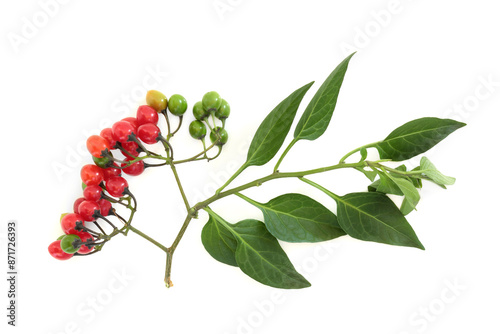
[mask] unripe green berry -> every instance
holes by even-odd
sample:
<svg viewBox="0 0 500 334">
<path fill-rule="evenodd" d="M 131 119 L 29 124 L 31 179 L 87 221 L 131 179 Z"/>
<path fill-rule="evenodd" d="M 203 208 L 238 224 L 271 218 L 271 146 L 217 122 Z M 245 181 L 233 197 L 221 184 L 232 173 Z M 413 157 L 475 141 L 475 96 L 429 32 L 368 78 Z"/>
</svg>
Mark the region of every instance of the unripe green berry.
<svg viewBox="0 0 500 334">
<path fill-rule="evenodd" d="M 67 235 L 64 234 L 62 235 L 55 240 L 61 240 Z"/>
<path fill-rule="evenodd" d="M 226 100 L 222 99 L 221 105 L 220 106 L 215 113 L 215 117 L 216 117 L 221 120 L 228 118 L 230 114 L 230 106 Z"/>
<path fill-rule="evenodd" d="M 154 90 L 149 90 L 146 96 L 146 100 L 147 104 L 159 112 L 167 108 L 168 101 L 165 95 L 162 93 L 158 91 Z"/>
<path fill-rule="evenodd" d="M 193 107 L 193 114 L 196 119 L 201 121 L 207 117 L 210 114 L 204 111 L 202 103 L 200 100 L 198 103 L 197 101 Z"/>
<path fill-rule="evenodd" d="M 61 239 L 61 243 L 60 245 L 62 250 L 66 253 L 71 254 L 75 253 L 80 249 L 81 245 L 81 240 L 78 236 L 73 234 L 70 234 L 65 236 Z"/>
<path fill-rule="evenodd" d="M 92 156 L 92 158 L 95 164 L 99 167 L 103 168 L 107 168 L 113 165 L 113 161 L 108 156 L 100 158 L 99 158 Z M 109 151 L 109 155 L 112 156 L 112 153 L 110 152 Z"/>
<path fill-rule="evenodd" d="M 186 99 L 182 96 L 178 94 L 173 94 L 168 101 L 168 109 L 173 115 L 180 116 L 184 114 L 187 109 L 187 103 Z"/>
<path fill-rule="evenodd" d="M 196 121 L 191 122 L 189 128 L 189 132 L 191 136 L 195 139 L 201 139 L 205 137 L 207 132 L 205 124 L 198 120 L 194 120 Z"/>
<path fill-rule="evenodd" d="M 210 139 L 212 143 L 216 143 L 217 146 L 222 146 L 227 143 L 228 139 L 228 134 L 226 130 L 220 127 L 216 127 L 211 131 L 210 135 Z"/>
<path fill-rule="evenodd" d="M 216 111 L 221 105 L 222 99 L 218 93 L 214 91 L 212 91 L 207 93 L 203 96 L 202 101 L 203 109 L 208 112 Z"/>
</svg>

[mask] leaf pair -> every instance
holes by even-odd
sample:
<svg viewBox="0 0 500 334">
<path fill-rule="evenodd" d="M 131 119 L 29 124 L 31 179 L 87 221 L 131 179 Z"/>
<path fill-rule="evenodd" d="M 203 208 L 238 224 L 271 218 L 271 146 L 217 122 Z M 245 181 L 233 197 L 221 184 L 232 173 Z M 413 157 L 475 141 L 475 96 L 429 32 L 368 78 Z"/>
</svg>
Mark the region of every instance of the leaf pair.
<svg viewBox="0 0 500 334">
<path fill-rule="evenodd" d="M 244 220 L 236 224 L 230 224 L 208 208 L 209 219 L 202 231 L 202 242 L 208 253 L 217 260 L 228 265 L 237 266 L 246 274 L 261 283 L 272 287 L 288 289 L 296 289 L 309 287 L 310 283 L 301 275 L 297 272 L 274 236 L 271 235 L 262 222 L 250 219 Z"/>
<path fill-rule="evenodd" d="M 260 166 L 265 164 L 271 160 L 280 149 L 285 139 L 288 134 L 300 104 L 305 94 L 314 82 L 311 82 L 293 92 L 272 110 L 259 126 L 253 138 L 248 151 L 246 161 L 228 182 L 236 177 L 249 166 Z M 303 139 L 313 140 L 321 136 L 326 130 L 333 114 L 341 86 L 350 60 L 354 53 L 353 53 L 337 66 L 320 87 L 306 108 L 295 129 L 294 135 L 294 139 L 282 156 L 280 161 L 296 141 Z"/>
</svg>

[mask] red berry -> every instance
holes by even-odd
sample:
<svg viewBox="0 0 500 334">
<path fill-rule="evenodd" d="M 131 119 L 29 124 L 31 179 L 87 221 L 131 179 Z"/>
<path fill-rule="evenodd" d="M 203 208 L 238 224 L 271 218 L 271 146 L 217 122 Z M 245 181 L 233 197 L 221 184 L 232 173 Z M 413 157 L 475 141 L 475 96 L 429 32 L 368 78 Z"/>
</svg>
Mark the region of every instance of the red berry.
<svg viewBox="0 0 500 334">
<path fill-rule="evenodd" d="M 140 140 L 147 144 L 155 144 L 158 140 L 158 138 L 160 134 L 160 129 L 155 124 L 151 123 L 147 123 L 140 126 L 138 130 L 138 136 Z"/>
<path fill-rule="evenodd" d="M 80 233 L 76 234 L 80 238 L 83 243 L 89 242 L 93 242 L 94 240 L 93 236 L 87 232 L 78 232 Z M 84 244 L 83 244 L 77 252 L 77 253 L 82 254 L 87 254 L 91 252 L 94 248 L 94 246 L 90 246 L 90 248 Z"/>
<path fill-rule="evenodd" d="M 139 126 L 140 126 L 147 123 L 152 123 L 156 125 L 157 124 L 159 119 L 158 112 L 153 108 L 147 105 L 143 105 L 138 108 L 137 113 L 137 122 Z"/>
<path fill-rule="evenodd" d="M 73 206 L 74 213 L 77 213 L 78 215 L 78 208 L 79 204 L 85 200 L 85 198 L 83 197 L 76 199 Z"/>
<path fill-rule="evenodd" d="M 106 183 L 106 189 L 111 196 L 116 197 L 122 197 L 128 187 L 128 185 L 127 181 L 123 177 L 117 176 L 116 177 L 112 177 L 107 180 Z"/>
<path fill-rule="evenodd" d="M 111 148 L 115 148 L 116 144 L 116 140 L 114 139 L 112 129 L 110 128 L 106 128 L 101 131 L 100 136 L 107 140 Z"/>
<path fill-rule="evenodd" d="M 58 240 L 53 242 L 48 246 L 48 250 L 51 256 L 59 260 L 66 260 L 70 259 L 73 255 L 74 254 L 69 254 L 64 252 L 61 248 L 60 243 L 61 245 L 61 240 Z"/>
<path fill-rule="evenodd" d="M 94 186 L 88 186 L 84 189 L 83 194 L 85 199 L 89 201 L 92 201 L 97 202 L 101 197 L 102 193 L 102 189 L 101 187 L 97 185 L 92 185 Z"/>
<path fill-rule="evenodd" d="M 127 121 L 119 121 L 112 125 L 113 138 L 117 141 L 124 143 L 128 141 L 129 141 L 129 136 L 134 133 L 136 132 L 136 131 L 131 123 Z"/>
<path fill-rule="evenodd" d="M 97 202 L 87 200 L 82 202 L 79 206 L 78 210 L 81 217 L 86 221 L 93 221 L 98 217 L 95 215 L 100 215 L 100 208 Z"/>
<path fill-rule="evenodd" d="M 105 156 L 105 152 L 109 152 L 111 150 L 110 143 L 104 138 L 100 136 L 96 135 L 91 135 L 87 140 L 86 145 L 88 150 L 91 154 L 93 156 L 97 158 L 102 158 Z"/>
<path fill-rule="evenodd" d="M 121 143 L 122 148 L 131 154 L 129 155 L 122 151 L 125 156 L 130 156 L 135 157 L 139 156 L 139 152 L 140 153 L 138 144 L 134 142 L 123 142 L 125 143 Z"/>
<path fill-rule="evenodd" d="M 116 176 L 120 176 L 121 174 L 121 169 L 116 168 L 112 167 L 110 167 L 103 170 L 103 172 L 104 181 L 106 181 L 111 177 Z"/>
<path fill-rule="evenodd" d="M 144 163 L 142 160 L 140 160 L 123 169 L 123 172 L 128 175 L 136 176 L 142 174 L 145 168 Z M 124 160 L 126 161 L 130 161 L 134 160 L 134 158 L 128 157 Z M 126 164 L 122 163 L 121 165 L 122 167 L 126 166 Z"/>
<path fill-rule="evenodd" d="M 95 185 L 99 185 L 104 179 L 103 173 L 103 169 L 95 165 L 89 164 L 84 166 L 83 166 L 81 170 L 81 178 L 85 185 L 88 186 Z"/>
<path fill-rule="evenodd" d="M 128 117 L 121 120 L 124 121 L 128 122 L 132 125 L 134 129 L 134 133 L 136 133 L 137 129 L 138 129 L 139 125 L 137 118 L 133 117 Z"/>
<path fill-rule="evenodd" d="M 84 226 L 84 220 L 81 215 L 75 213 L 71 213 L 64 216 L 61 221 L 61 227 L 64 233 L 67 234 L 74 234 L 78 232 L 78 231 L 82 231 L 82 226 Z"/>
<path fill-rule="evenodd" d="M 108 216 L 110 213 L 112 208 L 112 204 L 107 200 L 105 199 L 101 199 L 97 201 L 97 202 L 100 208 L 100 212 L 102 216 Z"/>
</svg>

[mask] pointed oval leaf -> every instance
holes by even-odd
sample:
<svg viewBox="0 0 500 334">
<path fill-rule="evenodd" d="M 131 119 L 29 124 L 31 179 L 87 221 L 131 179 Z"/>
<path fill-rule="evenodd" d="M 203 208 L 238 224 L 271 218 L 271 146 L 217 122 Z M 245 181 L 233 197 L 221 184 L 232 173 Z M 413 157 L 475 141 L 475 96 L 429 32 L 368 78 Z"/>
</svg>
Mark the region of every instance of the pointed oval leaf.
<svg viewBox="0 0 500 334">
<path fill-rule="evenodd" d="M 327 78 L 318 90 L 308 105 L 298 123 L 294 133 L 294 140 L 297 141 L 303 139 L 314 140 L 321 136 L 326 130 L 329 124 L 337 102 L 338 95 L 344 79 L 348 66 L 350 60 L 354 54 L 354 53 L 343 60 Z"/>
<path fill-rule="evenodd" d="M 271 235 L 262 222 L 255 220 L 245 220 L 233 225 L 233 230 L 238 236 L 238 243 L 236 251 L 236 260 L 241 270 L 246 274 L 261 283 L 273 287 L 287 289 L 297 289 L 309 287 L 310 283 L 301 275 L 297 272 L 276 239 Z"/>
<path fill-rule="evenodd" d="M 378 242 L 393 245 L 415 247 L 420 249 L 424 248 L 412 228 L 398 208 L 386 195 L 378 192 L 369 192 L 367 193 L 352 193 L 341 197 L 335 196 L 338 206 L 337 213 L 340 225 L 346 233 L 353 237 L 361 240 Z"/>
<path fill-rule="evenodd" d="M 314 82 L 311 82 L 295 91 L 291 94 L 272 110 L 260 125 L 255 134 L 249 148 L 246 161 L 245 166 L 258 166 L 263 165 L 270 161 L 280 149 L 290 129 L 299 106 L 305 94 Z"/>
<path fill-rule="evenodd" d="M 230 231 L 216 220 L 210 215 L 209 219 L 203 228 L 201 234 L 202 242 L 207 252 L 216 260 L 232 266 L 238 266 L 235 257 L 235 253 L 237 245 L 237 241 Z"/>
<path fill-rule="evenodd" d="M 402 205 L 401 203 L 400 211 L 405 215 L 409 214 L 411 211 L 415 210 L 418 203 L 420 199 L 420 195 L 417 189 L 413 183 L 405 179 L 391 176 L 392 180 L 398 187 L 401 191 L 405 198 L 404 199 Z"/>
<path fill-rule="evenodd" d="M 425 152 L 434 146 L 454 131 L 466 125 L 451 119 L 442 119 L 431 117 L 426 117 L 411 121 L 399 127 L 392 132 L 384 140 L 373 145 L 378 151 L 381 159 L 390 159 L 394 161 L 399 161 L 406 160 Z"/>
<path fill-rule="evenodd" d="M 334 239 L 345 234 L 338 223 L 337 218 L 334 214 L 320 203 L 302 194 L 291 193 L 279 196 L 266 203 L 260 203 L 240 194 L 239 196 L 262 211 L 266 227 L 273 236 L 280 240 L 290 242 L 317 242 Z"/>
</svg>

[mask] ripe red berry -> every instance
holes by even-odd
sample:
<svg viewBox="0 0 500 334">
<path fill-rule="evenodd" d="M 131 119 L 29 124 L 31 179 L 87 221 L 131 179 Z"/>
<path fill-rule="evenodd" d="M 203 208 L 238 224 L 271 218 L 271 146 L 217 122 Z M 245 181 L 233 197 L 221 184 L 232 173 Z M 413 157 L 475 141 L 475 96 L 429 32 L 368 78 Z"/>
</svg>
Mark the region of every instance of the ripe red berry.
<svg viewBox="0 0 500 334">
<path fill-rule="evenodd" d="M 131 123 L 127 121 L 119 121 L 115 123 L 114 123 L 112 127 L 113 137 L 116 141 L 118 141 L 122 143 L 129 141 L 129 136 L 134 133 L 136 132 L 136 131 Z"/>
<path fill-rule="evenodd" d="M 111 150 L 110 143 L 104 138 L 100 136 L 96 135 L 91 135 L 87 140 L 86 145 L 88 150 L 91 154 L 94 157 L 98 158 L 102 158 L 106 155 L 105 153 L 110 151 Z"/>
<path fill-rule="evenodd" d="M 107 200 L 105 199 L 101 199 L 97 201 L 97 202 L 100 208 L 100 212 L 102 216 L 108 216 L 110 213 L 112 208 L 112 204 Z"/>
<path fill-rule="evenodd" d="M 111 196 L 116 197 L 122 197 L 125 193 L 128 187 L 128 185 L 127 181 L 123 177 L 117 176 L 116 177 L 112 177 L 107 180 L 106 183 L 106 189 Z"/>
<path fill-rule="evenodd" d="M 84 166 L 83 166 L 81 170 L 81 178 L 83 182 L 86 186 L 97 185 L 99 185 L 104 179 L 103 173 L 103 169 L 95 165 L 89 164 Z"/>
<path fill-rule="evenodd" d="M 85 199 L 89 201 L 92 201 L 97 202 L 101 197 L 102 193 L 102 189 L 100 186 L 96 185 L 91 185 L 93 186 L 88 186 L 84 189 L 83 194 Z"/>
<path fill-rule="evenodd" d="M 137 122 L 139 126 L 140 126 L 147 123 L 152 123 L 156 125 L 157 124 L 159 119 L 158 112 L 153 108 L 147 105 L 143 105 L 138 108 L 137 113 Z"/>
<path fill-rule="evenodd" d="M 76 199 L 73 205 L 73 209 L 74 213 L 77 213 L 78 215 L 78 208 L 79 204 L 85 200 L 85 198 L 83 197 Z"/>
<path fill-rule="evenodd" d="M 116 168 L 112 167 L 110 167 L 103 170 L 103 172 L 104 181 L 105 181 L 111 177 L 116 176 L 120 176 L 121 174 L 121 169 Z"/>
<path fill-rule="evenodd" d="M 116 144 L 116 140 L 114 139 L 112 129 L 110 128 L 105 128 L 100 132 L 100 136 L 107 140 L 111 148 L 115 148 Z"/>
<path fill-rule="evenodd" d="M 75 213 L 71 213 L 64 216 L 61 221 L 61 227 L 64 233 L 67 234 L 74 234 L 78 232 L 78 231 L 82 231 L 82 227 L 84 226 L 84 220 L 81 215 Z"/>
<path fill-rule="evenodd" d="M 138 144 L 134 142 L 123 142 L 125 143 L 121 143 L 122 148 L 127 151 L 130 155 L 122 151 L 125 156 L 130 156 L 135 157 L 139 156 L 140 150 Z"/>
<path fill-rule="evenodd" d="M 137 118 L 133 117 L 128 117 L 121 120 L 124 121 L 128 122 L 132 125 L 134 129 L 134 133 L 136 133 L 137 129 L 138 129 L 139 125 Z"/>
<path fill-rule="evenodd" d="M 138 138 L 142 141 L 147 144 L 155 144 L 158 140 L 160 133 L 160 129 L 155 124 L 151 123 L 148 123 L 141 125 L 138 130 Z"/>
<path fill-rule="evenodd" d="M 145 168 L 144 163 L 144 162 L 140 160 L 123 169 L 123 172 L 128 175 L 136 176 L 141 175 Z M 129 157 L 128 156 L 125 160 L 126 162 L 134 160 L 133 158 Z M 121 165 L 122 167 L 127 166 L 125 165 L 127 164 L 123 163 Z"/>
<path fill-rule="evenodd" d="M 79 206 L 78 210 L 80 215 L 83 219 L 85 221 L 94 221 L 100 214 L 100 208 L 97 202 L 87 200 L 82 202 Z"/>
<path fill-rule="evenodd" d="M 76 234 L 80 238 L 83 243 L 92 242 L 94 241 L 94 239 L 92 235 L 87 232 L 78 232 L 80 233 Z M 82 254 L 87 254 L 91 252 L 94 248 L 94 246 L 87 247 L 84 243 L 77 252 L 77 253 Z"/>
<path fill-rule="evenodd" d="M 59 260 L 66 260 L 70 259 L 73 255 L 74 254 L 69 254 L 64 252 L 61 248 L 60 243 L 61 245 L 61 240 L 57 240 L 53 242 L 48 246 L 48 250 L 51 256 Z"/>
</svg>

